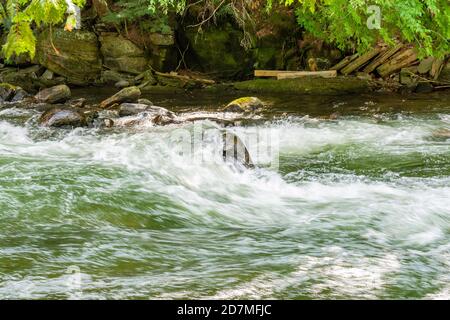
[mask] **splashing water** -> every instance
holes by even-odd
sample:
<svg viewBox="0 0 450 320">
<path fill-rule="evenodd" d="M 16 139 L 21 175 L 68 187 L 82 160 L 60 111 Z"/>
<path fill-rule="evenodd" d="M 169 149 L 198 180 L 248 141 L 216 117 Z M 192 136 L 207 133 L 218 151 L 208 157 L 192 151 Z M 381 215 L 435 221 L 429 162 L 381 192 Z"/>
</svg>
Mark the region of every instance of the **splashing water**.
<svg viewBox="0 0 450 320">
<path fill-rule="evenodd" d="M 289 298 L 450 298 L 450 140 L 432 136 L 436 130 L 449 129 L 450 113 L 407 115 L 394 113 L 377 119 L 363 115 L 348 115 L 336 121 L 322 121 L 294 115 L 265 120 L 232 129 L 242 137 L 275 135 L 278 154 L 256 158 L 257 169 L 238 170 L 224 162 L 200 162 L 177 153 L 169 142 L 175 126 L 105 132 L 96 129 L 56 130 L 37 128 L 31 120 L 24 124 L 14 118 L 24 116 L 24 110 L 1 110 L 0 131 L 0 298 Z M 248 146 L 252 155 L 267 147 L 268 141 L 263 138 Z M 201 152 L 212 157 L 215 150 L 214 141 L 208 141 Z M 70 270 L 77 270 L 75 281 Z M 276 159 L 277 168 L 269 166 Z"/>
</svg>

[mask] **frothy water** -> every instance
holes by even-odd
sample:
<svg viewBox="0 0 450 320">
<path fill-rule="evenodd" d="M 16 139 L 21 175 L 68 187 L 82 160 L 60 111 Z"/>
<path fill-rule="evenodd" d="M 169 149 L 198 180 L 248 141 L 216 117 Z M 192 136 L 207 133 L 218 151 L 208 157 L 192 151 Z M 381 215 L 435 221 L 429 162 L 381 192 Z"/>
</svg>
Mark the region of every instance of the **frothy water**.
<svg viewBox="0 0 450 320">
<path fill-rule="evenodd" d="M 277 154 L 255 157 L 257 168 L 241 170 L 221 161 L 199 161 L 190 156 L 179 154 L 172 138 L 177 126 L 154 127 L 106 132 L 98 129 L 54 130 L 38 128 L 31 119 L 24 124 L 13 120 L 24 115 L 25 111 L 8 109 L 2 111 L 0 125 L 0 298 L 143 298 L 424 298 L 449 299 L 450 235 L 450 140 L 432 134 L 438 130 L 450 129 L 450 114 L 417 115 L 391 114 L 383 117 L 347 116 L 335 121 L 321 120 L 303 116 L 276 117 L 231 129 L 243 138 L 276 136 Z M 263 138 L 248 146 L 252 155 L 276 141 Z M 213 157 L 216 147 L 215 140 L 206 142 L 202 149 L 203 155 Z M 182 129 L 194 131 L 194 124 L 186 124 Z M 204 126 L 213 126 L 209 121 L 203 121 Z"/>
</svg>

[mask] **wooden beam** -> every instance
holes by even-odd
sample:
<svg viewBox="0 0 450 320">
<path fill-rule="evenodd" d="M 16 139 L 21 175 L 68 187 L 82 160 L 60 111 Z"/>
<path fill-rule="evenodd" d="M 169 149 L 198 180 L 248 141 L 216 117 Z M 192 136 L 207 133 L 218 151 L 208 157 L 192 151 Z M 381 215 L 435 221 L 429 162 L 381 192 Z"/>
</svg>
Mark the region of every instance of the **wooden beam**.
<svg viewBox="0 0 450 320">
<path fill-rule="evenodd" d="M 410 65 L 417 60 L 417 54 L 416 50 L 412 49 L 405 49 L 407 50 L 401 51 L 396 54 L 389 60 L 377 68 L 377 72 L 381 77 L 385 77 L 401 69 Z"/>
<path fill-rule="evenodd" d="M 397 45 L 389 49 L 384 52 L 377 58 L 372 62 L 365 68 L 364 67 L 363 72 L 367 73 L 371 73 L 372 72 L 378 67 L 385 62 L 401 49 L 402 49 L 404 45 L 400 43 L 400 44 Z"/>
<path fill-rule="evenodd" d="M 383 49 L 379 47 L 374 49 L 373 49 L 359 57 L 357 59 L 350 63 L 344 68 L 340 71 L 345 75 L 347 75 L 359 69 L 365 64 L 380 53 Z"/>
<path fill-rule="evenodd" d="M 330 70 L 326 71 L 301 71 L 285 73 L 281 73 L 277 75 L 277 79 L 279 80 L 284 79 L 301 78 L 306 77 L 316 77 L 329 78 L 333 78 L 337 76 L 337 71 L 335 70 Z"/>
<path fill-rule="evenodd" d="M 278 74 L 282 73 L 297 72 L 295 71 L 277 70 L 255 70 L 254 72 L 254 76 L 257 77 L 277 77 Z"/>
<path fill-rule="evenodd" d="M 330 70 L 334 70 L 339 71 L 357 58 L 359 56 L 357 53 L 353 55 L 345 57 L 345 58 L 331 68 L 330 69 Z"/>
</svg>

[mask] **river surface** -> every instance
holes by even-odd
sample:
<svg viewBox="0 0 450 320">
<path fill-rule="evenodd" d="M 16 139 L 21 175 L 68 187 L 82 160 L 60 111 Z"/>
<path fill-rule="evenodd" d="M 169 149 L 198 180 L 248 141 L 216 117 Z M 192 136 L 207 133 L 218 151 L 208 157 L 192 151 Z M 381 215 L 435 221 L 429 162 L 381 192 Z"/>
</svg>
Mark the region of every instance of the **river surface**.
<svg viewBox="0 0 450 320">
<path fill-rule="evenodd" d="M 257 136 L 248 146 L 256 168 L 247 169 L 220 161 L 212 161 L 217 142 L 208 139 L 192 154 L 180 154 L 173 136 L 174 131 L 193 132 L 199 123 L 115 130 L 93 129 L 45 129 L 36 125 L 37 111 L 0 106 L 0 299 L 174 299 L 185 298 L 344 299 L 401 298 L 450 299 L 450 139 L 444 135 L 450 128 L 450 92 L 437 94 L 405 96 L 393 95 L 260 97 L 270 104 L 270 111 L 242 121 L 230 129 L 244 139 Z M 148 95 L 153 102 L 177 112 L 213 112 L 239 94 L 228 94 Z M 112 93 L 97 89 L 73 91 L 96 102 Z M 213 122 L 206 120 L 199 124 L 214 128 Z M 194 154 L 201 151 L 204 161 L 197 159 Z"/>
</svg>

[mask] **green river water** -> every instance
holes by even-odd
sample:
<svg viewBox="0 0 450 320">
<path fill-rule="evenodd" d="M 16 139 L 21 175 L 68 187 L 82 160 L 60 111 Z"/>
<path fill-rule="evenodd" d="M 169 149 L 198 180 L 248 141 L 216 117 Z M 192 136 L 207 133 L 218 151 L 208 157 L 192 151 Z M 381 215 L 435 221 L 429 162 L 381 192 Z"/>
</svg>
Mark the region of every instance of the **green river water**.
<svg viewBox="0 0 450 320">
<path fill-rule="evenodd" d="M 405 96 L 394 95 L 261 97 L 270 104 L 270 111 L 230 128 L 242 138 L 258 135 L 262 138 L 248 146 L 256 164 L 255 169 L 242 169 L 224 162 L 202 161 L 177 153 L 172 138 L 179 125 L 118 130 L 92 129 L 49 129 L 36 126 L 38 111 L 0 106 L 0 299 L 93 299 L 264 298 L 295 299 L 450 298 L 450 139 L 435 133 L 450 130 L 450 92 L 437 94 Z M 231 92 L 224 95 L 197 93 L 182 96 L 148 96 L 154 103 L 178 112 L 213 112 L 238 94 Z M 94 89 L 74 92 L 97 101 L 111 92 Z M 214 153 L 215 141 L 205 141 L 202 151 L 206 158 Z M 276 152 L 260 157 L 254 156 L 273 142 L 277 142 Z M 340 117 L 332 121 L 322 118 L 339 111 Z M 194 124 L 180 125 L 187 132 L 194 131 Z M 211 121 L 203 121 L 205 126 L 215 126 Z"/>
</svg>

